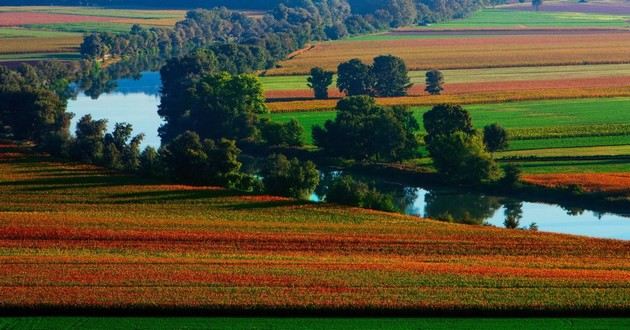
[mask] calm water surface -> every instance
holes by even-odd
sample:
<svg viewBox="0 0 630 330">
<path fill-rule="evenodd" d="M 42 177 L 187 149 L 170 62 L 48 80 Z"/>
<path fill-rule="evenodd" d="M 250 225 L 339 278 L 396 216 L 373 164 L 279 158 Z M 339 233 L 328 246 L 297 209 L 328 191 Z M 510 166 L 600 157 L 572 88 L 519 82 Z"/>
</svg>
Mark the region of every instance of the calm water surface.
<svg viewBox="0 0 630 330">
<path fill-rule="evenodd" d="M 454 219 L 468 223 L 485 224 L 503 227 L 507 214 L 517 214 L 518 227 L 529 227 L 533 222 L 543 231 L 581 235 L 594 237 L 630 240 L 630 209 L 627 215 L 604 214 L 582 209 L 567 209 L 557 205 L 529 202 L 490 196 L 474 193 L 466 193 L 445 189 L 431 189 L 380 182 L 374 178 L 365 178 L 375 182 L 379 190 L 392 194 L 401 210 L 408 214 L 445 220 Z M 142 133 L 146 135 L 143 146 L 159 147 L 160 141 L 157 131 L 163 121 L 157 114 L 159 99 L 160 78 L 158 72 L 145 72 L 139 80 L 125 79 L 118 81 L 118 87 L 114 92 L 102 95 L 96 100 L 82 94 L 69 102 L 68 109 L 75 114 L 72 129 L 74 130 L 77 121 L 84 115 L 91 114 L 94 119 L 108 119 L 110 130 L 116 122 L 125 122 L 133 124 L 135 134 Z M 312 199 L 316 201 L 321 200 L 325 195 L 326 178 L 339 174 L 330 172 L 322 174 L 324 179 L 322 185 Z"/>
</svg>

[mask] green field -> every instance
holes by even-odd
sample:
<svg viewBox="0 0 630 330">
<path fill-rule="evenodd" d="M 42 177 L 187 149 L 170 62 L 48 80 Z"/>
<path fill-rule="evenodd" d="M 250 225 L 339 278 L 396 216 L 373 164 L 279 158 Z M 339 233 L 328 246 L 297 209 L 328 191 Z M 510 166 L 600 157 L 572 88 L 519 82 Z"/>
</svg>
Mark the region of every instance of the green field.
<svg viewBox="0 0 630 330">
<path fill-rule="evenodd" d="M 550 137 L 557 135 L 559 131 L 570 131 L 576 133 L 570 138 L 561 138 L 562 147 L 603 145 L 612 144 L 618 145 L 626 143 L 628 137 L 618 134 L 601 137 L 598 131 L 607 125 L 622 125 L 630 122 L 630 111 L 623 111 L 630 107 L 630 98 L 618 98 L 602 99 L 592 99 L 533 101 L 497 104 L 470 105 L 465 107 L 471 113 L 475 126 L 479 128 L 492 123 L 498 123 L 509 130 L 518 131 L 519 135 L 526 135 L 528 128 L 534 131 L 537 139 L 527 140 L 527 144 L 522 145 L 522 149 L 545 148 L 549 140 L 544 138 L 545 129 L 550 130 Z M 325 112 L 274 113 L 270 115 L 274 121 L 285 122 L 293 118 L 298 119 L 309 133 L 314 125 L 323 125 L 324 121 L 335 118 L 335 112 Z M 412 108 L 418 121 L 422 123 L 422 114 L 430 109 L 426 107 Z M 579 138 L 580 134 L 597 140 L 596 144 L 590 143 L 586 140 L 573 138 Z M 595 129 L 589 130 L 589 126 Z"/>
<path fill-rule="evenodd" d="M 184 18 L 186 10 L 145 10 L 123 9 L 110 9 L 95 7 L 75 7 L 53 6 L 0 6 L 0 12 L 32 12 L 58 14 L 80 15 L 105 17 L 128 18 L 153 19 L 174 18 Z"/>
<path fill-rule="evenodd" d="M 0 329 L 82 329 L 86 328 L 110 330 L 123 329 L 225 329 L 361 329 L 369 330 L 392 329 L 398 330 L 415 329 L 450 329 L 454 330 L 483 329 L 547 329 L 572 330 L 603 329 L 616 330 L 627 329 L 630 325 L 630 319 L 618 318 L 601 318 L 597 319 L 583 318 L 516 318 L 512 319 L 466 318 L 330 318 L 190 318 L 100 318 L 78 317 L 43 317 L 41 318 L 8 318 L 0 319 Z"/>
<path fill-rule="evenodd" d="M 493 9 L 487 9 L 476 12 L 468 18 L 432 25 L 430 29 L 445 28 L 521 28 L 525 27 L 534 28 L 546 27 L 573 28 L 617 28 L 628 27 L 628 16 L 619 15 L 584 13 L 540 12 L 515 10 Z"/>
<path fill-rule="evenodd" d="M 96 32 L 124 33 L 130 31 L 132 24 L 108 22 L 81 22 L 79 23 L 44 24 L 37 24 L 27 25 L 26 27 L 33 30 L 57 32 L 76 33 L 82 33 L 84 34 Z"/>
</svg>

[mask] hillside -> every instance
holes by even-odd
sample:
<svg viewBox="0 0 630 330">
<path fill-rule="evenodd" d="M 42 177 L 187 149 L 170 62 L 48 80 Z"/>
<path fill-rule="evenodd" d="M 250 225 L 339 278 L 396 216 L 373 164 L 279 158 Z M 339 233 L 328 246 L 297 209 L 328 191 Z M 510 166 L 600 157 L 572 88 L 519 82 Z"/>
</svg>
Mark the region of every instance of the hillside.
<svg viewBox="0 0 630 330">
<path fill-rule="evenodd" d="M 625 311 L 630 307 L 630 242 L 451 224 L 411 217 L 266 196 L 245 195 L 217 188 L 159 184 L 105 172 L 92 166 L 63 164 L 5 143 L 0 150 L 0 259 L 0 309 L 69 312 L 96 310 L 123 311 L 177 311 L 191 313 L 203 311 L 280 312 L 287 310 L 349 313 L 403 311 L 425 314 L 480 311 L 492 314 L 519 313 L 588 313 L 602 315 Z"/>
</svg>

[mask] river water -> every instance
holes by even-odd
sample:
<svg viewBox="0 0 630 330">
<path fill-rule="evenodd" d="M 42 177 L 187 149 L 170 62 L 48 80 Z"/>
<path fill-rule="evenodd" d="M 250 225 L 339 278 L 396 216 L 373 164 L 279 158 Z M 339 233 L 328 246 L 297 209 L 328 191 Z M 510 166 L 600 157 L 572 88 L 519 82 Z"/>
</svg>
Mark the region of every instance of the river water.
<svg viewBox="0 0 630 330">
<path fill-rule="evenodd" d="M 580 235 L 594 237 L 630 240 L 630 209 L 627 215 L 599 213 L 584 209 L 568 209 L 558 205 L 531 202 L 484 195 L 477 193 L 469 193 L 448 189 L 440 189 L 411 186 L 398 183 L 390 183 L 374 178 L 364 178 L 376 185 L 379 190 L 393 195 L 399 208 L 407 214 L 438 219 L 504 227 L 507 214 L 518 220 L 514 225 L 520 228 L 528 228 L 533 222 L 542 231 Z M 135 133 L 145 133 L 144 146 L 159 147 L 160 141 L 157 131 L 162 122 L 158 114 L 160 80 L 158 72 L 145 72 L 139 80 L 123 79 L 118 81 L 118 86 L 114 92 L 102 95 L 97 100 L 80 93 L 77 98 L 69 102 L 68 111 L 75 114 L 72 125 L 73 131 L 79 118 L 90 113 L 94 119 L 108 119 L 110 129 L 118 122 L 126 122 L 133 125 Z M 326 180 L 312 197 L 315 202 L 324 198 Z M 323 179 L 338 174 L 333 172 L 323 172 Z"/>
</svg>

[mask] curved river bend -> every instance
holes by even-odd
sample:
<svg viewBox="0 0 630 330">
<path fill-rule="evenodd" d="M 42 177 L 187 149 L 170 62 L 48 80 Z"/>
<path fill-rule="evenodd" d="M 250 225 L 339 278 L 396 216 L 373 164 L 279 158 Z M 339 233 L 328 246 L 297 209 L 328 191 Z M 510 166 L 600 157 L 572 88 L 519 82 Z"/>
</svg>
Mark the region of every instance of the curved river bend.
<svg viewBox="0 0 630 330">
<path fill-rule="evenodd" d="M 401 184 L 389 184 L 373 178 L 367 178 L 377 184 L 378 189 L 394 195 L 398 205 L 407 214 L 440 219 L 464 220 L 468 223 L 487 224 L 502 227 L 508 215 L 518 220 L 515 224 L 519 227 L 529 227 L 533 222 L 542 231 L 572 234 L 603 238 L 630 240 L 630 214 L 604 214 L 582 209 L 566 209 L 558 205 L 530 202 L 443 189 L 429 189 Z M 91 114 L 94 119 L 108 119 L 110 130 L 116 122 L 126 122 L 133 125 L 135 134 L 142 133 L 146 135 L 143 146 L 159 147 L 160 141 L 157 131 L 162 122 L 158 114 L 160 80 L 158 72 L 145 72 L 139 80 L 125 79 L 119 80 L 117 89 L 112 93 L 101 95 L 97 100 L 81 94 L 74 100 L 69 100 L 68 111 L 76 114 L 71 127 L 74 131 L 76 122 L 84 115 Z M 324 187 L 319 188 L 320 195 L 314 194 L 312 199 L 316 201 L 322 198 Z M 334 173 L 323 173 L 323 177 L 330 177 Z"/>
</svg>

